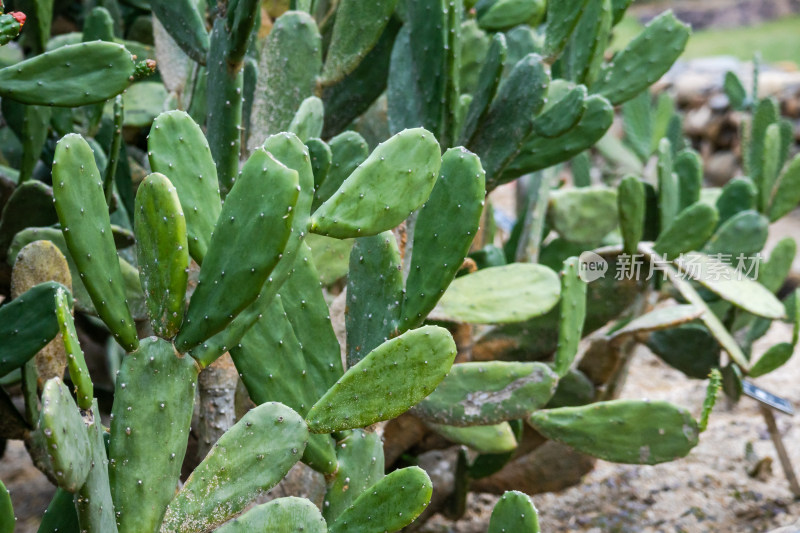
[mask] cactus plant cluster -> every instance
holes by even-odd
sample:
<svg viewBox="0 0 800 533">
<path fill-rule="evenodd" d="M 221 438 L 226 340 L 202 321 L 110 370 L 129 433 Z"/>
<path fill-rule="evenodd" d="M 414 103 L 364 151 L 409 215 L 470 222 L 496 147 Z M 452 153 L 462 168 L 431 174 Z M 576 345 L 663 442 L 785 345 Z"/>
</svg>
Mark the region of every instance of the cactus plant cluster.
<svg viewBox="0 0 800 533">
<path fill-rule="evenodd" d="M 469 488 L 502 492 L 488 531 L 539 531 L 536 509 L 508 472 L 530 472 L 560 453 L 583 473 L 592 458 L 652 465 L 684 456 L 697 444 L 719 388 L 736 392 L 743 375 L 757 376 L 781 366 L 797 340 L 772 348 L 750 366 L 750 345 L 772 321 L 800 314 L 775 299 L 795 252 L 793 240 L 781 243 L 756 279 L 716 283 L 690 269 L 687 260 L 718 270 L 715 254 L 755 253 L 763 248 L 767 226 L 800 202 L 785 124 L 769 99 L 754 104 L 746 158 L 748 178 L 733 181 L 720 191 L 701 191 L 702 168 L 698 154 L 682 146 L 676 119 L 653 119 L 648 88 L 674 63 L 688 40 L 689 29 L 668 12 L 656 17 L 626 48 L 607 59 L 606 46 L 630 2 L 613 0 L 527 1 L 509 0 L 303 1 L 271 5 L 251 0 L 106 2 L 83 13 L 81 32 L 50 38 L 52 7 L 43 2 L 21 33 L 27 58 L 0 69 L 1 113 L 17 149 L 1 148 L 0 258 L 10 281 L 7 301 L 0 308 L 0 380 L 21 387 L 23 413 L 0 388 L 1 437 L 24 439 L 36 465 L 59 487 L 39 531 L 397 531 L 444 505 L 428 506 L 436 490 L 449 491 L 446 513 L 459 515 Z M 684 406 L 618 398 L 633 342 L 644 339 L 654 352 L 692 377 L 712 377 L 698 419 Z M 605 155 L 619 148 L 607 134 L 619 104 L 627 120 L 628 141 L 642 170 L 648 157 L 657 159 L 654 179 L 625 176 L 616 187 L 590 184 L 587 150 L 596 145 Z M 594 249 L 614 268 L 635 255 L 666 264 L 667 283 L 607 277 L 586 283 L 578 255 Z M 425 434 L 460 446 L 454 486 L 439 488 L 415 461 Z M 321 501 L 289 496 L 247 508 L 295 468 L 315 471 Z M 500 248 L 487 192 L 516 181 L 520 216 Z M 107 345 L 108 377 L 87 363 L 93 336 Z M 11 14 L 0 19 L 2 43 L 16 38 L 24 18 Z M 7 492 L 0 489 L 0 526 L 14 527 Z M 570 161 L 576 188 L 557 188 L 558 171 Z M 232 393 L 239 380 L 252 407 L 236 413 Z M 99 407 L 104 381 L 114 390 L 108 423 Z M 419 428 L 418 439 L 397 438 L 405 423 Z M 651 309 L 657 299 L 677 299 L 682 305 Z M 234 368 L 232 386 L 221 383 L 225 363 Z M 201 448 L 197 462 L 187 450 L 193 437 Z M 720 346 L 731 357 L 720 376 Z M 747 331 L 744 347 L 730 332 Z M 702 362 L 684 356 L 701 350 Z M 156 48 L 136 39 L 151 36 Z"/>
</svg>

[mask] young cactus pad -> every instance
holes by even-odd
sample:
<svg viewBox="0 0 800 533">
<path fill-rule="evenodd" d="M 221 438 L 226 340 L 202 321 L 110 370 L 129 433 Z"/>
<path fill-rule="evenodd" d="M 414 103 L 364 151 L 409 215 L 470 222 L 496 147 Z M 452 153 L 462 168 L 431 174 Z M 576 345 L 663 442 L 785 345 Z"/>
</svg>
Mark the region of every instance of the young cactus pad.
<svg viewBox="0 0 800 533">
<path fill-rule="evenodd" d="M 64 46 L 0 70 L 0 97 L 13 99 L 29 105 L 80 106 L 104 101 L 122 92 L 128 87 L 135 72 L 135 65 L 131 54 L 123 45 L 107 42 L 95 41 Z"/>
<path fill-rule="evenodd" d="M 430 394 L 444 378 L 451 366 L 456 354 L 456 346 L 449 332 L 443 328 L 435 326 L 424 326 L 383 343 L 345 373 L 310 410 L 307 416 L 309 427 L 312 432 L 319 433 L 362 427 L 398 416 Z"/>
<path fill-rule="evenodd" d="M 583 453 L 614 462 L 634 464 L 657 464 L 685 456 L 698 442 L 698 425 L 694 418 L 684 409 L 665 402 L 616 400 L 577 407 L 567 407 L 537 411 L 529 419 L 529 423 L 538 431 L 548 438 L 564 443 Z"/>
<path fill-rule="evenodd" d="M 415 128 L 399 133 L 377 147 L 372 153 L 342 184 L 336 192 L 313 213 L 310 227 L 312 232 L 339 238 L 344 238 L 374 235 L 397 226 L 425 202 L 433 189 L 441 164 L 441 156 L 438 143 L 431 133 L 421 128 Z"/>
<path fill-rule="evenodd" d="M 56 377 L 46 382 L 42 395 L 42 408 L 39 419 L 39 428 L 47 445 L 47 452 L 58 486 L 73 493 L 82 487 L 88 475 L 91 464 L 90 456 L 85 452 L 89 447 L 88 435 L 81 414 L 68 389 L 60 379 Z"/>
<path fill-rule="evenodd" d="M 56 308 L 56 314 L 60 331 L 66 351 L 67 363 L 69 369 L 70 379 L 75 386 L 78 406 L 82 409 L 91 409 L 94 396 L 93 385 L 83 352 L 80 346 L 72 315 L 72 298 L 66 290 L 61 288 L 56 290 L 55 298 Z"/>
<path fill-rule="evenodd" d="M 299 195 L 298 173 L 282 164 L 263 149 L 258 149 L 251 156 L 242 169 L 224 204 L 200 271 L 198 284 L 191 298 L 184 323 L 175 340 L 176 347 L 184 353 L 225 328 L 242 310 L 255 301 L 264 283 L 280 259 L 291 233 L 294 211 Z"/>
<path fill-rule="evenodd" d="M 221 209 L 219 187 L 216 168 L 206 139 L 201 129 L 188 114 L 182 111 L 169 111 L 158 116 L 154 121 L 148 137 L 148 158 L 153 171 L 165 175 L 176 188 L 186 220 L 189 248 L 192 258 L 201 265 L 208 249 L 213 230 Z"/>
<path fill-rule="evenodd" d="M 146 177 L 139 187 L 136 196 L 134 218 L 137 241 L 137 256 L 141 271 L 140 276 L 153 329 L 161 338 L 172 338 L 177 333 L 183 319 L 186 287 L 188 282 L 189 252 L 186 223 L 177 193 L 171 182 L 162 174 L 155 173 Z"/>
<path fill-rule="evenodd" d="M 265 504 L 257 506 L 219 528 L 215 533 L 252 533 L 258 531 L 270 532 L 301 531 L 305 533 L 328 533 L 327 525 L 318 508 L 309 500 L 296 497 L 277 498 Z"/>
<path fill-rule="evenodd" d="M 550 269 L 541 265 L 517 263 L 503 266 L 487 268 L 459 278 L 452 282 L 431 315 L 439 319 L 461 322 L 491 324 L 495 323 L 520 322 L 546 313 L 556 305 L 560 296 L 560 286 L 558 275 Z"/>
<path fill-rule="evenodd" d="M 289 408 L 279 403 L 265 403 L 251 410 L 223 435 L 205 458 L 190 476 L 168 507 L 161 530 L 165 533 L 186 533 L 210 530 L 243 510 L 249 502 L 278 483 L 301 457 L 308 438 L 308 431 L 301 417 Z"/>
<path fill-rule="evenodd" d="M 432 494 L 432 483 L 425 471 L 415 466 L 394 471 L 365 491 L 329 526 L 329 533 L 345 533 L 351 531 L 362 533 L 381 533 L 398 531 L 415 520 L 426 509 Z"/>
<path fill-rule="evenodd" d="M 538 513 L 528 495 L 517 491 L 506 491 L 496 504 L 492 513 L 487 533 L 540 533 Z"/>
<path fill-rule="evenodd" d="M 53 174 L 55 205 L 67 245 L 85 286 L 100 317 L 106 324 L 118 342 L 129 351 L 133 351 L 139 343 L 134 322 L 126 302 L 125 288 L 119 260 L 117 256 L 101 177 L 96 165 L 92 150 L 87 142 L 78 134 L 70 134 L 61 139 L 56 148 L 53 164 Z"/>
</svg>

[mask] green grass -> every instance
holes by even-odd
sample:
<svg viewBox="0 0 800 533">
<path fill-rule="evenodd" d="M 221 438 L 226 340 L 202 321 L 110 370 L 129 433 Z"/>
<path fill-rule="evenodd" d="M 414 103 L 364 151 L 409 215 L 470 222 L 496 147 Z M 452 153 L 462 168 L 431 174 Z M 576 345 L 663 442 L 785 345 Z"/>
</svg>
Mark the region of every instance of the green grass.
<svg viewBox="0 0 800 533">
<path fill-rule="evenodd" d="M 760 51 L 763 61 L 770 63 L 781 61 L 791 61 L 800 66 L 800 14 L 748 27 L 716 29 L 708 29 L 694 32 L 682 57 L 693 58 L 720 55 L 729 55 L 745 60 L 751 60 L 755 51 Z M 634 17 L 625 17 L 615 29 L 615 34 L 610 48 L 617 50 L 621 48 L 641 31 L 642 26 Z"/>
</svg>

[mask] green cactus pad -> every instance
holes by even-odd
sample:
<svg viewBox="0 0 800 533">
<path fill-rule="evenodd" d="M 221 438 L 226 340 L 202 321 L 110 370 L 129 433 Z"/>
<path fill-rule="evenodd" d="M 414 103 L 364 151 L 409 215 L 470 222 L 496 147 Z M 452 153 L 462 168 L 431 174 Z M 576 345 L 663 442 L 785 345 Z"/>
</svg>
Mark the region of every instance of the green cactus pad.
<svg viewBox="0 0 800 533">
<path fill-rule="evenodd" d="M 682 210 L 687 208 L 700 200 L 700 193 L 703 183 L 703 176 L 702 161 L 700 155 L 695 151 L 691 149 L 685 149 L 678 153 L 674 160 L 674 169 L 678 177 L 680 195 L 680 209 Z"/>
<path fill-rule="evenodd" d="M 793 210 L 800 202 L 800 157 L 795 157 L 787 166 L 779 178 L 771 193 L 769 209 L 768 213 L 769 219 L 773 222 L 784 216 Z"/>
<path fill-rule="evenodd" d="M 555 306 L 560 296 L 560 286 L 557 274 L 550 269 L 541 265 L 516 263 L 508 265 L 483 269 L 453 281 L 432 313 L 434 318 L 459 322 L 492 324 L 499 323 L 520 322 L 546 313 Z"/>
<path fill-rule="evenodd" d="M 79 410 L 66 386 L 57 376 L 47 381 L 42 392 L 42 409 L 40 413 L 38 428 L 45 440 L 47 456 L 58 486 L 74 494 L 82 487 L 87 478 L 91 465 L 91 458 L 86 452 L 90 445 L 89 438 Z"/>
<path fill-rule="evenodd" d="M 154 337 L 142 340 L 137 351 L 125 357 L 116 380 L 111 426 L 109 480 L 120 532 L 155 531 L 161 522 L 167 505 L 174 496 L 189 436 L 198 372 L 197 366 L 191 357 L 178 357 L 170 343 Z"/>
<path fill-rule="evenodd" d="M 724 299 L 749 312 L 766 318 L 779 319 L 785 318 L 784 307 L 771 292 L 757 282 L 745 277 L 743 273 L 738 272 L 733 268 L 702 253 L 694 252 L 682 255 L 676 262 L 677 266 L 681 269 L 688 278 L 696 280 L 702 285 Z"/>
<path fill-rule="evenodd" d="M 484 122 L 492 101 L 495 96 L 502 77 L 503 67 L 507 53 L 506 39 L 501 32 L 493 36 L 490 46 L 483 61 L 483 65 L 478 76 L 477 84 L 472 95 L 472 99 L 465 117 L 462 122 L 459 144 L 468 144 L 472 139 L 479 125 Z"/>
<path fill-rule="evenodd" d="M 374 235 L 397 226 L 413 211 L 421 206 L 427 199 L 435 183 L 441 163 L 439 146 L 432 134 L 421 128 L 415 128 L 398 133 L 377 147 L 372 153 L 342 184 L 336 192 L 313 213 L 310 228 L 313 232 L 338 238 L 344 238 Z"/>
<path fill-rule="evenodd" d="M 720 366 L 720 345 L 702 324 L 688 324 L 682 326 L 653 332 L 648 338 L 647 346 L 666 363 L 692 378 L 699 379 L 706 379 L 712 368 Z"/>
<path fill-rule="evenodd" d="M 426 509 L 432 494 L 432 484 L 426 472 L 418 467 L 413 466 L 394 471 L 364 492 L 329 526 L 329 533 L 343 533 L 351 531 L 362 533 L 382 533 L 398 531 L 415 520 Z"/>
<path fill-rule="evenodd" d="M 663 230 L 669 226 L 677 215 L 680 209 L 680 191 L 677 174 L 673 173 L 672 150 L 671 143 L 668 138 L 664 138 L 659 142 L 658 149 L 657 167 L 658 201 L 659 227 Z"/>
<path fill-rule="evenodd" d="M 315 182 L 315 192 L 312 212 L 317 209 L 335 193 L 350 174 L 369 157 L 369 148 L 367 143 L 361 135 L 353 131 L 345 131 L 329 140 L 329 145 L 331 152 L 331 164 L 326 178 L 320 183 Z"/>
<path fill-rule="evenodd" d="M 484 203 L 485 189 L 485 175 L 478 157 L 461 147 L 448 149 L 442 158 L 440 173 L 431 195 L 418 213 L 414 227 L 410 270 L 406 283 L 406 292 L 402 312 L 402 329 L 408 329 L 419 326 L 441 297 L 461 266 L 478 231 Z"/>
<path fill-rule="evenodd" d="M 545 35 L 545 51 L 548 57 L 553 58 L 557 57 L 565 47 L 570 37 L 574 32 L 579 20 L 581 14 L 585 9 L 590 0 L 568 0 L 560 2 L 547 2 L 547 25 Z"/>
<path fill-rule="evenodd" d="M 676 257 L 685 252 L 701 249 L 715 231 L 719 217 L 717 211 L 714 207 L 702 202 L 697 202 L 680 212 L 662 231 L 653 246 L 656 251 L 670 259 Z M 692 232 L 686 231 L 686 227 L 692 227 Z"/>
<path fill-rule="evenodd" d="M 683 52 L 691 32 L 689 26 L 678 20 L 670 10 L 663 13 L 649 22 L 643 31 L 622 50 L 616 54 L 608 64 L 604 66 L 591 88 L 592 92 L 607 97 L 612 104 L 617 105 L 631 99 L 657 81 L 672 65 Z"/>
<path fill-rule="evenodd" d="M 216 168 L 206 139 L 201 129 L 188 114 L 182 111 L 169 111 L 158 116 L 153 123 L 148 138 L 148 157 L 152 170 L 165 175 L 176 188 L 186 221 L 189 248 L 192 258 L 201 265 L 208 249 L 213 230 L 221 209 L 220 195 Z"/>
<path fill-rule="evenodd" d="M 405 2 L 406 14 L 405 23 L 395 39 L 391 55 L 387 86 L 389 129 L 393 134 L 419 125 L 440 136 L 446 113 L 448 80 L 450 73 L 447 68 L 448 56 L 448 33 L 450 29 L 447 0 L 433 0 L 429 2 Z"/>
<path fill-rule="evenodd" d="M 483 122 L 478 128 L 468 148 L 479 155 L 489 181 L 496 181 L 507 166 L 520 150 L 531 131 L 535 115 L 540 111 L 544 104 L 549 79 L 540 56 L 533 54 L 529 54 L 518 62 L 500 85 Z"/>
<path fill-rule="evenodd" d="M 57 488 L 53 497 L 44 513 L 37 533 L 80 533 L 80 528 L 73 494 L 60 488 Z M 0 516 L 4 516 L 1 511 Z"/>
<path fill-rule="evenodd" d="M 507 491 L 496 503 L 491 516 L 487 533 L 540 533 L 538 513 L 529 496 L 517 491 Z"/>
<path fill-rule="evenodd" d="M 21 139 L 23 143 L 23 157 L 19 167 L 20 172 L 19 183 L 23 183 L 33 177 L 33 173 L 48 137 L 51 115 L 51 108 L 42 106 L 25 106 L 24 116 Z"/>
<path fill-rule="evenodd" d="M 219 528 L 214 531 L 218 533 L 251 533 L 257 531 L 274 531 L 279 532 L 300 531 L 304 533 L 328 533 L 327 525 L 318 508 L 309 500 L 296 497 L 277 498 L 265 504 L 257 506 Z"/>
<path fill-rule="evenodd" d="M 454 365 L 448 375 L 432 394 L 414 407 L 414 413 L 425 421 L 452 426 L 494 425 L 504 421 L 524 418 L 534 411 L 546 405 L 556 390 L 558 376 L 544 363 L 529 363 L 493 361 L 482 363 L 465 363 Z"/>
<path fill-rule="evenodd" d="M 517 440 L 513 430 L 507 421 L 497 425 L 460 427 L 434 424 L 428 424 L 432 429 L 447 439 L 458 444 L 463 444 L 480 453 L 487 454 L 498 454 L 514 451 L 517 447 Z"/>
<path fill-rule="evenodd" d="M 257 87 L 264 87 L 264 93 L 256 94 L 251 122 L 251 145 L 253 138 L 257 144 L 268 135 L 287 130 L 294 116 L 304 99 L 312 95 L 322 64 L 322 44 L 316 22 L 309 14 L 296 11 L 288 11 L 277 19 L 263 46 L 258 70 L 260 79 Z"/>
<path fill-rule="evenodd" d="M 104 101 L 124 91 L 130 83 L 129 79 L 134 73 L 134 62 L 130 53 L 123 45 L 99 41 L 64 46 L 0 70 L 0 97 L 13 99 L 26 104 L 75 107 Z"/>
<path fill-rule="evenodd" d="M 0 218 L 0 258 L 6 258 L 7 250 L 15 235 L 28 227 L 47 226 L 56 223 L 58 218 L 53 205 L 53 192 L 51 188 L 39 181 L 30 180 L 17 186 L 8 199 L 2 211 L 2 218 Z M 15 255 L 8 254 L 8 258 L 13 262 Z"/>
<path fill-rule="evenodd" d="M 617 195 L 614 190 L 603 186 L 591 186 L 578 188 L 553 191 L 550 196 L 550 205 L 548 211 L 548 219 L 553 228 L 564 238 L 572 242 L 590 245 L 598 243 L 610 232 L 616 228 L 618 223 L 617 210 Z"/>
<path fill-rule="evenodd" d="M 344 0 L 338 7 L 329 47 L 321 75 L 321 84 L 325 86 L 334 84 L 340 81 L 354 70 L 377 42 L 389 20 L 397 4 L 397 0 L 381 0 L 364 4 L 356 0 Z"/>
<path fill-rule="evenodd" d="M 586 106 L 586 111 L 575 126 L 563 134 L 553 138 L 548 138 L 536 135 L 529 137 L 520 149 L 519 153 L 508 166 L 502 176 L 487 184 L 487 189 L 491 190 L 498 185 L 510 181 L 519 176 L 549 167 L 569 159 L 595 144 L 605 133 L 612 124 L 614 115 L 612 105 L 604 98 L 593 94 L 585 100 Z"/>
<path fill-rule="evenodd" d="M 615 400 L 576 407 L 567 407 L 538 411 L 529 417 L 529 423 L 547 438 L 566 444 L 580 452 L 613 462 L 633 464 L 656 464 L 686 456 L 698 441 L 698 425 L 689 412 L 682 408 L 666 402 L 656 401 Z"/>
<path fill-rule="evenodd" d="M 89 440 L 89 448 L 83 452 L 91 457 L 89 473 L 81 489 L 76 493 L 74 505 L 77 511 L 81 531 L 100 531 L 112 533 L 118 532 L 110 490 L 108 471 L 108 462 L 104 434 L 100 418 L 100 412 L 96 399 L 92 405 L 92 410 L 83 418 Z"/>
<path fill-rule="evenodd" d="M 280 163 L 299 174 L 299 193 L 296 204 L 292 210 L 293 216 L 290 234 L 277 265 L 261 289 L 256 300 L 235 317 L 231 323 L 223 330 L 192 351 L 192 355 L 204 366 L 209 365 L 231 347 L 236 346 L 251 327 L 259 318 L 272 299 L 276 295 L 294 267 L 298 253 L 302 256 L 304 252 L 298 252 L 299 247 L 306 234 L 313 187 L 313 173 L 308 152 L 303 144 L 293 133 L 281 133 L 269 137 L 264 144 L 264 148 Z"/>
<path fill-rule="evenodd" d="M 478 25 L 476 20 L 468 18 L 460 25 L 461 66 L 459 75 L 462 92 L 469 94 L 476 94 L 482 68 L 488 57 L 488 50 L 491 45 L 491 38 Z"/>
<path fill-rule="evenodd" d="M 152 328 L 158 336 L 169 339 L 175 336 L 182 322 L 185 303 L 185 294 L 188 281 L 189 253 L 186 223 L 176 189 L 163 174 L 155 173 L 145 178 L 137 190 L 134 221 L 137 240 L 137 257 L 141 272 L 140 277 L 147 303 Z"/>
<path fill-rule="evenodd" d="M 286 406 L 276 403 L 265 403 L 251 410 L 223 435 L 186 481 L 167 509 L 161 531 L 186 533 L 209 530 L 223 523 L 243 510 L 249 502 L 278 483 L 302 455 L 308 436 L 308 431 L 301 417 Z"/>
<path fill-rule="evenodd" d="M 404 412 L 431 393 L 444 378 L 451 366 L 456 354 L 455 344 L 447 329 L 435 326 L 426 326 L 408 332 L 382 344 L 345 373 L 310 410 L 306 418 L 311 432 L 320 433 L 367 426 L 376 422 L 393 418 Z"/>
<path fill-rule="evenodd" d="M 578 124 L 586 109 L 587 89 L 582 85 L 574 86 L 561 80 L 554 80 L 550 85 L 546 104 L 533 123 L 533 131 L 535 135 L 551 138 L 563 135 Z"/>
<path fill-rule="evenodd" d="M 212 156 L 216 166 L 220 190 L 224 197 L 233 185 L 238 172 L 241 149 L 242 128 L 244 72 L 241 58 L 234 59 L 231 54 L 233 48 L 238 44 L 245 26 L 250 27 L 254 20 L 255 14 L 241 26 L 233 27 L 225 20 L 235 17 L 234 11 L 240 11 L 255 3 L 249 0 L 234 3 L 228 11 L 228 17 L 214 17 L 209 46 L 206 93 L 207 97 L 206 118 L 206 131 Z"/>
<path fill-rule="evenodd" d="M 63 286 L 55 282 L 46 282 L 33 287 L 12 301 L 0 307 L 0 338 L 4 340 L 0 345 L 0 377 L 23 365 L 53 339 L 59 333 L 59 326 L 55 311 L 55 294 L 60 290 L 65 290 Z"/>
<path fill-rule="evenodd" d="M 343 372 L 339 345 L 330 320 L 330 313 L 318 281 L 319 277 L 311 257 L 311 253 L 306 245 L 301 245 L 296 262 L 291 275 L 280 289 L 284 310 L 309 363 L 307 371 L 320 385 L 318 397 L 341 377 Z"/>
<path fill-rule="evenodd" d="M 535 27 L 545 15 L 546 2 L 542 0 L 479 0 L 475 6 L 478 22 L 481 28 L 494 31 L 501 30 L 527 23 Z"/>
<path fill-rule="evenodd" d="M 263 312 L 262 318 L 258 320 L 242 339 L 239 345 L 231 350 L 232 358 L 252 400 L 258 404 L 274 401 L 278 401 L 305 415 L 327 389 L 329 380 L 315 354 L 301 344 L 283 306 L 283 300 L 279 294 Z M 327 436 L 315 435 L 315 450 L 321 451 L 326 448 L 335 468 L 334 449 Z M 341 376 L 341 362 L 326 370 L 335 378 Z M 330 466 L 326 462 L 313 465 L 317 470 L 328 470 Z M 292 303 L 287 299 L 287 306 Z"/>
<path fill-rule="evenodd" d="M 703 249 L 709 255 L 724 254 L 731 254 L 734 259 L 740 254 L 747 256 L 760 252 L 766 243 L 769 225 L 769 219 L 753 210 L 739 212 L 722 223 Z"/>
<path fill-rule="evenodd" d="M 627 176 L 621 180 L 617 190 L 617 200 L 620 229 L 623 239 L 623 246 L 625 253 L 631 255 L 635 254 L 639 243 L 643 237 L 646 205 L 645 189 L 643 183 L 634 176 Z"/>
<path fill-rule="evenodd" d="M 69 369 L 70 379 L 75 386 L 77 403 L 80 408 L 85 410 L 91 408 L 94 395 L 93 386 L 84 355 L 79 343 L 72 315 L 72 298 L 66 290 L 60 288 L 55 291 L 55 310 L 61 335 L 66 349 L 67 363 Z"/>
<path fill-rule="evenodd" d="M 773 98 L 764 98 L 756 105 L 750 122 L 746 127 L 745 132 L 747 139 L 747 145 L 743 151 L 743 161 L 745 173 L 750 177 L 759 190 L 759 205 L 763 205 L 762 173 L 764 168 L 764 157 L 766 130 L 779 119 L 779 111 L 777 103 Z"/>
<path fill-rule="evenodd" d="M 332 86 L 324 87 L 321 96 L 325 105 L 325 123 L 323 131 L 323 138 L 328 138 L 345 129 L 352 122 L 370 108 L 386 89 L 392 49 L 398 32 L 402 25 L 398 18 L 390 17 L 389 21 L 378 41 L 372 49 L 361 61 L 356 69 L 341 81 Z"/>
<path fill-rule="evenodd" d="M 314 263 L 317 268 L 323 286 L 328 286 L 335 282 L 347 274 L 349 267 L 349 258 L 350 252 L 354 244 L 354 239 L 349 239 L 341 240 L 309 233 L 306 240 L 306 244 L 310 247 Z"/>
<path fill-rule="evenodd" d="M 191 298 L 184 323 L 175 340 L 176 347 L 184 353 L 225 328 L 231 320 L 255 300 L 268 277 L 278 263 L 291 233 L 295 207 L 299 194 L 298 173 L 284 166 L 263 149 L 258 149 L 248 159 L 227 198 L 217 223 L 200 273 L 197 287 Z"/>
<path fill-rule="evenodd" d="M 703 312 L 702 308 L 689 304 L 681 304 L 659 308 L 649 312 L 634 319 L 623 327 L 613 333 L 611 337 L 620 338 L 631 335 L 673 328 L 695 320 L 699 318 Z"/>
<path fill-rule="evenodd" d="M 768 213 L 772 194 L 780 169 L 779 165 L 782 165 L 781 158 L 781 133 L 779 123 L 776 122 L 769 125 L 764 133 L 763 146 L 763 156 L 762 169 L 758 180 L 754 180 L 759 190 L 759 210 L 763 213 Z"/>
<path fill-rule="evenodd" d="M 269 137 L 262 147 L 268 152 L 279 162 L 288 168 L 298 173 L 299 194 L 296 204 L 293 209 L 294 217 L 292 224 L 291 234 L 284 250 L 282 258 L 272 275 L 271 278 L 282 284 L 294 262 L 301 242 L 307 234 L 308 225 L 314 190 L 314 171 L 311 163 L 309 151 L 300 139 L 292 133 L 280 133 Z"/>
<path fill-rule="evenodd" d="M 186 55 L 194 61 L 205 65 L 209 47 L 209 38 L 202 15 L 198 10 L 198 4 L 191 0 L 163 1 L 158 0 L 151 3 L 153 14 L 163 26 L 169 35 Z"/>
<path fill-rule="evenodd" d="M 350 261 L 347 284 L 346 324 L 347 342 L 347 364 L 350 368 L 361 360 L 374 349 L 397 333 L 404 294 L 403 277 L 401 270 L 401 260 L 396 239 L 390 230 L 377 235 L 356 239 L 350 254 Z"/>
<path fill-rule="evenodd" d="M 337 443 L 336 450 L 339 467 L 334 477 L 328 481 L 326 494 L 323 505 L 323 515 L 328 522 L 332 522 L 351 506 L 360 495 L 384 478 L 385 463 L 381 436 L 377 433 L 358 429 L 352 431 L 349 435 Z"/>
<path fill-rule="evenodd" d="M 564 376 L 569 370 L 576 356 L 581 338 L 586 315 L 587 299 L 587 284 L 579 276 L 580 263 L 577 257 L 571 257 L 565 261 L 560 275 L 561 279 L 561 296 L 559 320 L 559 331 L 558 346 L 554 360 L 554 369 L 559 378 Z"/>
<path fill-rule="evenodd" d="M 311 162 L 314 179 L 314 191 L 316 191 L 326 178 L 331 167 L 332 163 L 332 151 L 328 144 L 318 138 L 310 138 L 305 143 L 308 150 Z"/>
<path fill-rule="evenodd" d="M 109 328 L 117 341 L 130 352 L 139 344 L 134 321 L 126 302 L 125 286 L 114 244 L 109 215 L 102 184 L 102 179 L 95 164 L 93 153 L 87 142 L 77 134 L 70 134 L 61 139 L 56 147 L 53 170 L 55 204 L 66 243 L 84 284 L 100 317 Z"/>
<path fill-rule="evenodd" d="M 288 131 L 297 135 L 300 140 L 305 142 L 311 138 L 317 138 L 321 135 L 324 119 L 324 114 L 323 103 L 319 98 L 312 96 L 304 100 L 301 104 L 298 110 L 288 127 Z"/>
<path fill-rule="evenodd" d="M 794 350 L 794 345 L 787 343 L 780 343 L 772 346 L 762 355 L 750 369 L 748 373 L 750 377 L 755 378 L 769 373 L 781 367 L 792 357 Z"/>
<path fill-rule="evenodd" d="M 757 280 L 771 292 L 776 293 L 782 287 L 784 282 L 789 274 L 797 251 L 797 244 L 793 237 L 786 237 L 777 242 L 771 252 L 768 259 L 760 264 Z"/>
<path fill-rule="evenodd" d="M 10 493 L 2 482 L 0 480 L 0 531 L 7 533 L 13 533 L 16 523 L 12 502 L 10 497 Z"/>
<path fill-rule="evenodd" d="M 599 70 L 603 66 L 604 52 L 608 44 L 611 32 L 612 20 L 611 0 L 591 0 L 584 7 L 573 33 L 554 67 L 560 72 L 561 76 L 577 83 L 591 84 L 597 77 Z"/>
</svg>

